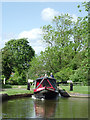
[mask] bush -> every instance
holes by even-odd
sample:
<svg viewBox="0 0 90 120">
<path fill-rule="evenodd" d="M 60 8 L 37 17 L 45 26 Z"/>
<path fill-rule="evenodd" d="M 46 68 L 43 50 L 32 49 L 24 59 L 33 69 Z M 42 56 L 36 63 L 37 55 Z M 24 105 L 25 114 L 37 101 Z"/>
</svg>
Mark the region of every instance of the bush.
<svg viewBox="0 0 90 120">
<path fill-rule="evenodd" d="M 75 69 L 74 74 L 70 75 L 69 79 L 73 81 L 74 82 L 83 82 L 84 85 L 88 85 L 88 71 L 84 71 L 86 70 L 82 68 L 80 68 L 76 70 Z"/>
<path fill-rule="evenodd" d="M 13 76 L 10 77 L 8 82 L 9 82 L 13 85 L 25 85 L 26 83 L 26 74 L 24 73 L 19 74 L 17 71 Z"/>
<path fill-rule="evenodd" d="M 63 70 L 62 68 L 60 72 L 58 72 L 54 75 L 56 79 L 63 81 L 65 81 L 69 80 L 69 77 L 72 73 L 73 72 L 72 69 L 68 68 L 63 68 Z"/>
<path fill-rule="evenodd" d="M 2 84 L 2 88 L 12 88 L 12 86 L 8 84 L 4 84 L 6 85 Z"/>
</svg>

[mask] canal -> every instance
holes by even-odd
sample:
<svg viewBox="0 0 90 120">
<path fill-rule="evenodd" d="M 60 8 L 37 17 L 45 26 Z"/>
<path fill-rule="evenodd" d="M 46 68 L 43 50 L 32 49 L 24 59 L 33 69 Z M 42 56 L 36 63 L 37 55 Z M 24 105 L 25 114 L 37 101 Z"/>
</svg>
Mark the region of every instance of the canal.
<svg viewBox="0 0 90 120">
<path fill-rule="evenodd" d="M 16 99 L 5 101 L 2 103 L 2 117 L 5 118 L 88 118 L 88 98 L 71 98 L 73 97 L 65 98 L 60 97 L 56 100 L 43 100 L 35 99 L 27 97 L 28 98 L 22 98 Z"/>
</svg>

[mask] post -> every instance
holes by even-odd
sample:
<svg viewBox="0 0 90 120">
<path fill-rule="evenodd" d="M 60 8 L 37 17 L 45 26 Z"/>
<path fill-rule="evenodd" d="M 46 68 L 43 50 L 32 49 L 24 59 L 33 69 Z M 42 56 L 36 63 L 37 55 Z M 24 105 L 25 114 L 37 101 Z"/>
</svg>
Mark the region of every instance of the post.
<svg viewBox="0 0 90 120">
<path fill-rule="evenodd" d="M 27 86 L 27 90 L 30 90 L 30 81 L 28 79 Z"/>
<path fill-rule="evenodd" d="M 73 91 L 73 83 L 70 83 L 70 91 Z"/>
</svg>

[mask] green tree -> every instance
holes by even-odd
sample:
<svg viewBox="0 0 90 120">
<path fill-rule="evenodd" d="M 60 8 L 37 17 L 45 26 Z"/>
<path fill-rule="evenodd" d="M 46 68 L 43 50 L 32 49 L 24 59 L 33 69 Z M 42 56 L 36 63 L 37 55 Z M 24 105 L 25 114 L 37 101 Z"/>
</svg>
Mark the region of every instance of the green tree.
<svg viewBox="0 0 90 120">
<path fill-rule="evenodd" d="M 60 16 L 55 16 L 53 20 L 51 25 L 47 25 L 46 27 L 46 25 L 41 28 L 43 32 L 43 36 L 42 34 L 43 38 L 43 41 L 49 44 L 51 47 L 54 46 L 64 47 L 68 45 L 69 43 L 70 38 L 72 34 L 72 27 L 73 21 L 72 20 L 73 18 L 67 14 L 63 14 Z"/>
<path fill-rule="evenodd" d="M 40 55 L 41 56 L 37 56 L 33 57 L 30 63 L 30 67 L 27 74 L 28 74 L 28 78 L 31 79 L 36 79 L 36 78 L 44 75 L 46 71 L 45 70 L 44 61 L 42 56 Z"/>
<path fill-rule="evenodd" d="M 87 84 L 88 79 L 87 75 L 88 65 L 87 58 L 88 60 L 88 21 L 87 16 L 83 17 L 78 17 L 76 21 L 73 21 L 73 18 L 67 14 L 61 14 L 61 16 L 55 16 L 51 24 L 50 25 L 46 25 L 41 28 L 43 32 L 42 36 L 42 40 L 47 44 L 47 46 L 44 52 L 41 52 L 41 54 L 33 59 L 32 58 L 32 62 L 30 62 L 31 68 L 29 69 L 33 75 L 33 78 L 35 75 L 39 75 L 38 76 L 44 73 L 50 74 L 50 72 L 53 72 L 54 76 L 59 80 L 65 81 L 71 79 L 69 80 L 78 81 L 83 81 L 84 84 Z M 86 12 L 88 10 L 87 3 L 83 3 L 83 7 L 84 5 L 85 7 Z M 77 7 L 80 8 L 80 6 Z M 80 12 L 82 11 L 80 10 L 79 10 Z"/>
<path fill-rule="evenodd" d="M 8 81 L 6 82 L 11 84 L 14 85 L 25 85 L 27 83 L 27 79 L 25 78 L 27 78 L 26 73 L 26 71 L 22 71 L 22 73 L 20 75 L 19 72 L 18 73 L 17 69 L 14 70 L 15 74 L 14 72 L 13 75 L 11 75 Z"/>
<path fill-rule="evenodd" d="M 82 70 L 82 66 L 83 65 L 88 64 L 86 61 L 87 58 L 88 60 L 88 56 L 85 55 L 85 52 L 88 53 L 87 51 L 88 47 L 88 21 L 87 16 L 83 17 L 79 17 L 78 16 L 77 21 L 73 21 L 73 18 L 67 14 L 63 15 L 55 17 L 54 18 L 51 24 L 50 25 L 46 25 L 42 27 L 43 33 L 43 41 L 47 43 L 50 48 L 48 49 L 47 47 L 47 52 L 46 50 L 43 54 L 46 65 L 44 66 L 47 66 L 47 70 L 49 68 L 50 71 L 53 70 L 53 69 L 50 68 L 51 64 L 54 69 L 55 76 L 58 78 L 61 78 L 63 81 L 66 80 L 70 79 L 70 76 L 76 74 L 76 76 L 78 76 L 80 72 L 81 78 L 79 77 L 77 77 L 77 80 L 74 81 L 80 81 L 82 77 L 82 81 L 86 81 L 87 83 L 87 77 L 85 77 L 86 73 L 85 72 L 87 68 L 83 66 L 84 70 Z M 83 6 L 85 6 L 85 10 L 88 11 L 87 3 L 83 3 Z M 54 47 L 58 48 L 57 49 L 57 51 L 54 51 Z M 53 53 L 53 57 L 52 58 L 51 53 Z M 59 59 L 60 62 L 58 62 L 58 57 Z M 83 71 L 81 73 L 80 70 L 81 70 Z M 80 8 L 80 6 L 77 7 Z M 79 11 L 81 12 L 80 9 Z M 57 57 L 57 61 L 56 59 Z M 56 65 L 56 69 L 55 67 Z M 82 76 L 83 74 L 83 78 Z M 77 71 L 79 72 L 76 72 Z"/>
<path fill-rule="evenodd" d="M 4 48 L 2 50 L 2 72 L 5 76 L 7 80 L 10 76 L 11 72 L 15 72 L 15 69 L 17 69 L 18 73 L 21 74 L 22 72 L 23 71 L 28 69 L 29 67 L 29 62 L 30 62 L 32 57 L 33 57 L 35 53 L 33 49 L 29 44 L 28 40 L 25 38 L 21 38 L 23 39 L 15 39 L 11 40 L 6 43 Z"/>
</svg>

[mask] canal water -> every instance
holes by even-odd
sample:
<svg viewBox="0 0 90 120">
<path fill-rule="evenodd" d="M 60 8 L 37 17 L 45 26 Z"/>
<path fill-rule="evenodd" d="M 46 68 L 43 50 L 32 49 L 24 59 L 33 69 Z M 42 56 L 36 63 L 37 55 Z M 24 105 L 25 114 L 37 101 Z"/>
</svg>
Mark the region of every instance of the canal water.
<svg viewBox="0 0 90 120">
<path fill-rule="evenodd" d="M 6 101 L 2 103 L 2 117 L 5 118 L 88 118 L 88 98 L 71 98 L 73 97 L 65 98 L 60 97 L 56 100 L 43 100 L 35 99 L 27 97 L 28 98 L 22 98 L 10 100 Z"/>
</svg>

